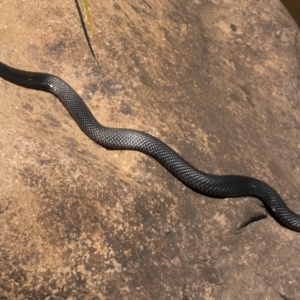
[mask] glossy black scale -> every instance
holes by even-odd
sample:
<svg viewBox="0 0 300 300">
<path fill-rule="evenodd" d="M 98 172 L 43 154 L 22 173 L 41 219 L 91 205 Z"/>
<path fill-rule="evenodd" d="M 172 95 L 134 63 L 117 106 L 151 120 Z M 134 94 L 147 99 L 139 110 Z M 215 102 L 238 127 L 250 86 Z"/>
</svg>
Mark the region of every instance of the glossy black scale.
<svg viewBox="0 0 300 300">
<path fill-rule="evenodd" d="M 58 77 L 48 74 L 22 71 L 0 63 L 0 77 L 17 85 L 32 89 L 40 90 L 49 92 L 55 95 L 62 103 L 85 134 L 98 144 L 108 149 L 119 150 L 133 150 L 142 152 L 152 157 L 156 160 L 184 184 L 193 190 L 206 195 L 218 197 L 239 197 L 252 196 L 258 198 L 273 211 L 278 220 L 287 227 L 296 231 L 300 231 L 300 216 L 289 209 L 276 191 L 264 182 L 254 178 L 236 175 L 226 175 L 222 176 L 207 174 L 197 169 L 191 165 L 172 149 L 161 141 L 154 137 L 146 133 L 139 131 L 130 129 L 108 128 L 101 125 L 94 117 L 82 99 L 68 84 Z"/>
</svg>

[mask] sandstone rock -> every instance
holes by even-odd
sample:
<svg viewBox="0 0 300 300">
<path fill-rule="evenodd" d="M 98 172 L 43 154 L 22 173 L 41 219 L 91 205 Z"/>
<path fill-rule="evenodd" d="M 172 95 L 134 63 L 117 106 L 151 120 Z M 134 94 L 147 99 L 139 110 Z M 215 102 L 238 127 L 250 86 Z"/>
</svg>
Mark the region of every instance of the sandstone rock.
<svg viewBox="0 0 300 300">
<path fill-rule="evenodd" d="M 50 94 L 23 89 L 0 79 L 0 134 L 0 226 L 0 299 L 299 299 L 300 268 L 298 263 L 300 244 L 299 234 L 282 227 L 257 199 L 213 199 L 193 192 L 181 184 L 152 159 L 140 153 L 125 151 L 108 151 L 92 142 L 81 132 L 57 99 Z M 105 126 L 133 128 L 149 132 L 169 144 L 200 170 L 218 174 L 241 174 L 256 177 L 267 182 L 279 192 L 293 210 L 300 213 L 300 188 L 299 163 L 300 143 L 299 60 L 299 30 L 279 1 L 207 1 L 90 1 L 95 30 L 89 37 L 94 57 L 85 37 L 75 3 L 71 1 L 14 1 L 1 3 L 0 20 L 1 61 L 17 68 L 55 74 L 70 83 L 84 99 L 100 122 Z"/>
</svg>

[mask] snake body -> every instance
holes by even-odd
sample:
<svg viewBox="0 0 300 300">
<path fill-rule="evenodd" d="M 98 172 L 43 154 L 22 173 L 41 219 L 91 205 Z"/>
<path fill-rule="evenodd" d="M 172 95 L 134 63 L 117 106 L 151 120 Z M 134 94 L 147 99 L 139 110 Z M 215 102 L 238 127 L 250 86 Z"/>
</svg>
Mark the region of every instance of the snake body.
<svg viewBox="0 0 300 300">
<path fill-rule="evenodd" d="M 218 175 L 208 174 L 197 169 L 189 163 L 167 145 L 151 135 L 144 132 L 130 129 L 112 128 L 105 127 L 97 121 L 80 96 L 75 92 L 73 88 L 60 78 L 50 74 L 22 71 L 6 65 L 0 62 L 0 77 L 12 83 L 26 88 L 45 91 L 54 94 L 62 103 L 81 129 L 87 136 L 100 145 L 108 149 L 117 150 L 133 150 L 142 152 L 152 157 L 168 170 L 172 174 L 184 184 L 191 189 L 197 192 L 213 197 L 223 198 L 228 197 L 243 197 L 250 196 L 258 198 L 267 206 L 271 209 L 280 222 L 287 227 L 295 231 L 300 231 L 300 216 L 289 209 L 280 196 L 273 188 L 264 182 L 254 178 L 236 175 Z"/>
</svg>

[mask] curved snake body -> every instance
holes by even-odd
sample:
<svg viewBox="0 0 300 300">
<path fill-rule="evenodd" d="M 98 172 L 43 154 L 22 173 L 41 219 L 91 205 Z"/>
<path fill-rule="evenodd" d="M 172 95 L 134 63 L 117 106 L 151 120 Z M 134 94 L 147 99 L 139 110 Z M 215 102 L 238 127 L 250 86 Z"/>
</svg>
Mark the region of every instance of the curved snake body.
<svg viewBox="0 0 300 300">
<path fill-rule="evenodd" d="M 46 91 L 55 95 L 62 103 L 85 134 L 94 141 L 105 148 L 115 150 L 134 150 L 142 152 L 152 157 L 156 160 L 185 185 L 193 190 L 206 195 L 214 197 L 241 197 L 250 196 L 259 198 L 264 204 L 270 208 L 281 223 L 292 230 L 300 231 L 300 216 L 289 209 L 276 191 L 271 187 L 265 183 L 257 179 L 249 177 L 236 175 L 214 175 L 205 173 L 195 168 L 168 146 L 158 139 L 146 133 L 139 131 L 130 129 L 110 128 L 102 126 L 95 118 L 79 95 L 65 82 L 61 79 L 53 75 L 43 73 L 29 72 L 16 69 L 6 65 L 0 62 L 0 77 L 17 85 L 32 89 Z"/>
</svg>

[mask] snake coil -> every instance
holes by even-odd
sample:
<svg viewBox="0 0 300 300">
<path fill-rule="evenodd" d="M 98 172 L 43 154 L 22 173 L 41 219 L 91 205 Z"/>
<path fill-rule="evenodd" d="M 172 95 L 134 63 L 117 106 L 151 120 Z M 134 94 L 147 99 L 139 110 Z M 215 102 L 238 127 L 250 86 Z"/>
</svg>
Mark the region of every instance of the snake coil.
<svg viewBox="0 0 300 300">
<path fill-rule="evenodd" d="M 250 196 L 258 198 L 267 206 L 271 209 L 280 222 L 287 227 L 295 231 L 300 231 L 300 216 L 289 209 L 276 191 L 271 187 L 265 183 L 257 179 L 249 177 L 236 175 L 214 175 L 205 173 L 197 169 L 190 164 L 163 142 L 148 134 L 140 131 L 130 129 L 110 128 L 102 126 L 95 118 L 79 95 L 63 80 L 53 75 L 43 73 L 29 72 L 16 69 L 6 65 L 0 62 L 0 77 L 14 84 L 27 88 L 49 92 L 55 95 L 62 103 L 81 129 L 87 136 L 100 145 L 108 149 L 117 150 L 133 150 L 142 152 L 152 157 L 156 160 L 185 185 L 193 190 L 206 195 L 214 197 L 241 197 Z"/>
</svg>

